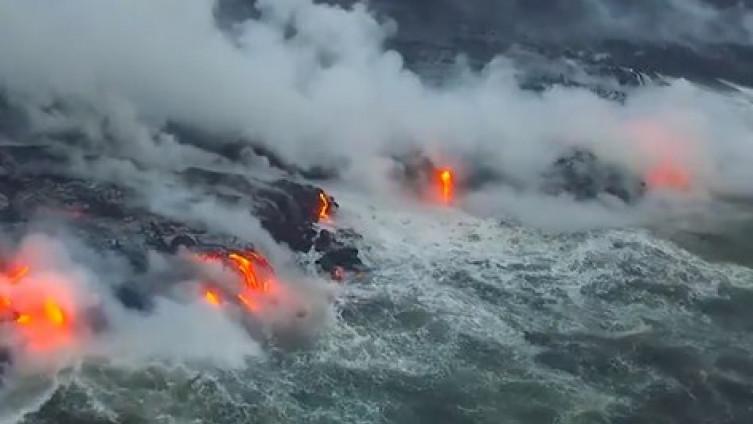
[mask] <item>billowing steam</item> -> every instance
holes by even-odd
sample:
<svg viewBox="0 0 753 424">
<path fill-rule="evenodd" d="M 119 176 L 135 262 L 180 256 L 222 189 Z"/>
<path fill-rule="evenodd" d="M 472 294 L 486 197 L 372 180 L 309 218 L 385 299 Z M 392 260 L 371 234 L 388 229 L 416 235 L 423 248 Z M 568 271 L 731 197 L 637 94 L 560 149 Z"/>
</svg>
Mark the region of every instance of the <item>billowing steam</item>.
<svg viewBox="0 0 753 424">
<path fill-rule="evenodd" d="M 458 76 L 439 87 L 428 86 L 405 68 L 399 54 L 382 48 L 395 26 L 377 21 L 362 5 L 349 10 L 302 0 L 258 1 L 260 17 L 237 23 L 228 31 L 219 30 L 214 17 L 215 1 L 203 0 L 187 4 L 173 0 L 118 2 L 79 0 L 64 2 L 23 2 L 3 0 L 0 18 L 0 80 L 11 99 L 29 109 L 34 131 L 51 136 L 75 130 L 102 151 L 159 168 L 179 168 L 192 163 L 216 163 L 214 155 L 181 144 L 165 130 L 167 122 L 186 123 L 217 135 L 265 145 L 292 163 L 339 168 L 348 181 L 381 185 L 386 182 L 360 171 L 373 168 L 385 156 L 414 146 L 432 154 L 477 158 L 514 180 L 530 180 L 540 174 L 562 151 L 573 145 L 587 146 L 647 177 L 658 185 L 691 185 L 697 188 L 749 193 L 740 183 L 749 178 L 747 138 L 750 128 L 750 111 L 729 98 L 684 81 L 671 82 L 667 87 L 648 86 L 634 91 L 623 106 L 600 98 L 589 91 L 559 88 L 540 95 L 519 90 L 513 63 L 499 57 L 479 73 L 459 69 Z M 702 16 L 705 8 L 682 9 Z"/>
<path fill-rule="evenodd" d="M 216 1 L 150 0 L 112 1 L 90 0 L 0 1 L 0 88 L 11 104 L 25 111 L 28 127 L 17 132 L 15 141 L 51 140 L 71 150 L 73 172 L 113 180 L 142 192 L 149 209 L 180 220 L 195 221 L 260 245 L 278 263 L 289 261 L 291 256 L 275 244 L 245 212 L 220 205 L 181 185 L 168 173 L 194 165 L 252 173 L 260 170 L 247 162 L 229 160 L 206 146 L 189 145 L 171 130 L 171 125 L 187 126 L 208 134 L 220 144 L 231 140 L 265 148 L 300 168 L 336 169 L 344 187 L 355 187 L 377 196 L 396 196 L 389 188 L 396 157 L 418 150 L 448 169 L 432 177 L 444 203 L 459 204 L 481 214 L 513 216 L 539 225 L 561 229 L 653 222 L 668 200 L 678 196 L 698 200 L 721 193 L 753 197 L 750 138 L 753 122 L 748 102 L 683 80 L 634 88 L 623 104 L 601 98 L 589 90 L 557 87 L 541 93 L 520 90 L 515 61 L 499 56 L 476 73 L 459 62 L 453 76 L 432 86 L 407 69 L 399 53 L 384 48 L 388 38 L 400 29 L 391 21 L 377 19 L 364 4 L 346 8 L 300 0 L 258 0 L 258 17 L 218 26 Z M 650 192 L 648 203 L 632 209 L 606 202 L 586 204 L 519 190 L 517 186 L 533 185 L 558 157 L 574 148 L 584 148 L 641 176 Z M 210 308 L 221 302 L 212 291 L 196 295 L 195 304 L 165 303 L 154 318 L 133 317 L 114 308 L 110 315 L 122 317 L 118 350 L 139 353 L 151 340 L 141 330 L 148 326 L 157 345 L 165 332 L 143 320 L 152 319 L 192 336 L 170 348 L 180 352 L 196 352 L 215 331 L 233 333 Z M 683 3 L 666 0 L 656 7 L 660 16 L 687 16 L 698 25 L 667 28 L 666 38 L 703 38 L 717 22 L 735 22 L 714 41 L 750 42 L 750 16 L 712 8 L 697 1 Z M 614 28 L 626 32 L 646 19 L 628 6 L 622 19 L 612 16 L 616 2 L 583 1 L 594 14 L 593 28 Z M 79 285 L 89 286 L 93 275 L 61 264 L 53 268 L 68 282 L 72 293 L 60 295 L 63 310 L 93 302 L 80 295 Z M 463 193 L 456 180 L 476 167 L 488 169 L 501 178 L 475 193 Z M 63 256 L 58 252 L 28 259 L 30 280 L 43 275 L 47 262 Z M 318 216 L 325 221 L 329 214 L 326 197 Z M 194 319 L 197 308 L 212 319 Z"/>
<path fill-rule="evenodd" d="M 400 27 L 361 4 L 338 6 L 306 0 L 256 0 L 254 12 L 245 19 L 223 20 L 217 0 L 0 0 L 0 102 L 23 112 L 10 129 L 0 120 L 0 131 L 13 143 L 52 143 L 66 151 L 69 161 L 58 164 L 71 174 L 118 183 L 139 193 L 138 207 L 252 244 L 264 254 L 277 274 L 263 278 L 256 258 L 248 252 L 221 252 L 197 262 L 193 253 L 152 254 L 146 271 L 137 272 L 121 258 L 107 258 L 70 238 L 33 235 L 1 252 L 0 323 L 11 329 L 7 344 L 15 357 L 14 374 L 66 367 L 83 356 L 130 363 L 156 357 L 239 366 L 272 337 L 278 345 L 295 346 L 310 341 L 329 322 L 331 296 L 328 289 L 290 269 L 296 257 L 272 239 L 242 203 L 231 206 L 184 182 L 176 173 L 195 166 L 263 179 L 272 175 L 275 160 L 303 169 L 325 169 L 333 188 L 366 193 L 370 201 L 401 204 L 405 197 L 404 181 L 394 182 L 406 157 L 420 156 L 437 167 L 427 173 L 428 191 L 417 191 L 438 203 L 497 218 L 512 218 L 551 230 L 577 230 L 611 226 L 674 225 L 710 212 L 706 207 L 719 197 L 753 197 L 753 143 L 753 110 L 742 86 L 721 91 L 680 79 L 632 87 L 623 103 L 608 100 L 584 88 L 556 87 L 537 92 L 520 89 L 520 62 L 500 55 L 476 71 L 460 59 L 440 83 L 427 83 L 387 43 Z M 553 13 L 525 15 L 521 21 L 551 29 L 537 33 L 543 38 L 583 39 L 621 37 L 640 40 L 645 27 L 659 28 L 658 39 L 686 43 L 751 43 L 753 15 L 739 7 L 718 8 L 701 1 L 548 1 Z M 639 178 L 646 195 L 637 205 L 604 195 L 582 202 L 567 194 L 550 195 L 539 190 L 542 178 L 561 157 L 575 151 L 587 151 Z M 158 292 L 148 315 L 127 309 L 114 295 L 115 287 L 128 281 L 146 282 Z M 527 26 L 509 21 L 510 9 L 538 7 L 542 2 L 496 2 L 492 9 L 478 9 L 491 11 L 487 24 L 509 25 L 509 32 L 528 34 Z M 332 198 L 321 192 L 315 216 L 322 223 L 334 222 Z M 236 144 L 272 153 L 265 159 L 222 150 Z M 203 134 L 210 145 L 189 141 L 176 127 Z M 478 13 L 469 1 L 445 0 L 463 13 Z M 468 182 L 483 173 L 480 184 Z"/>
<path fill-rule="evenodd" d="M 127 362 L 157 358 L 192 361 L 209 361 L 229 366 L 243 366 L 245 357 L 259 353 L 257 340 L 263 342 L 270 336 L 278 337 L 278 343 L 299 344 L 314 336 L 328 318 L 326 295 L 312 282 L 306 282 L 306 290 L 274 274 L 264 258 L 255 252 L 227 254 L 232 271 L 205 258 L 192 265 L 179 258 L 163 258 L 175 262 L 170 265 L 153 259 L 150 272 L 140 278 L 160 276 L 162 285 L 170 289 L 155 298 L 153 312 L 143 314 L 127 309 L 115 297 L 111 281 L 130 277 L 121 269 L 105 269 L 99 264 L 99 272 L 116 272 L 117 277 L 106 279 L 78 261 L 93 254 L 73 241 L 67 242 L 40 233 L 26 237 L 16 249 L 10 245 L 3 255 L 7 259 L 0 276 L 0 323 L 3 327 L 4 348 L 11 352 L 15 373 L 38 372 L 42 369 L 52 370 L 71 365 L 82 355 L 95 357 L 105 355 L 111 360 Z M 188 282 L 178 274 L 165 272 L 166 265 L 174 268 L 181 265 L 191 273 Z M 215 283 L 213 302 L 206 302 L 206 286 Z M 232 292 L 245 302 L 228 303 Z"/>
</svg>

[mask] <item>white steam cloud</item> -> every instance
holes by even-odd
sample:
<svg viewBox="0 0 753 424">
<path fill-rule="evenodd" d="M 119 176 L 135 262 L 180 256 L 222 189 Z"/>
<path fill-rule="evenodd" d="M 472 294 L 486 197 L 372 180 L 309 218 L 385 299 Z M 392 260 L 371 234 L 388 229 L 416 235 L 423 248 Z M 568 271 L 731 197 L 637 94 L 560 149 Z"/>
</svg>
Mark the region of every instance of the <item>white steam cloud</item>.
<svg viewBox="0 0 753 424">
<path fill-rule="evenodd" d="M 230 233 L 261 246 L 276 264 L 290 262 L 292 257 L 269 238 L 246 211 L 221 206 L 179 185 L 165 172 L 196 165 L 242 169 L 200 148 L 187 146 L 165 131 L 166 123 L 179 122 L 215 134 L 266 145 L 288 161 L 303 166 L 322 165 L 339 167 L 344 181 L 338 187 L 356 186 L 375 196 L 388 195 L 389 155 L 417 147 L 439 160 L 491 168 L 514 181 L 535 181 L 568 147 L 583 146 L 642 175 L 668 160 L 689 174 L 698 199 L 709 193 L 752 197 L 753 115 L 749 99 L 704 88 L 683 80 L 633 89 L 624 105 L 608 101 L 583 88 L 554 88 L 539 94 L 519 89 L 514 61 L 500 56 L 476 73 L 459 64 L 453 76 L 440 86 L 428 85 L 406 67 L 399 53 L 385 49 L 385 43 L 400 27 L 377 19 L 364 4 L 348 8 L 315 3 L 311 0 L 258 0 L 260 17 L 237 22 L 228 30 L 217 27 L 214 0 L 0 0 L 0 92 L 29 113 L 34 136 L 55 138 L 56 133 L 78 132 L 90 150 L 104 154 L 100 162 L 74 170 L 141 189 L 150 209 L 179 220 L 198 222 L 217 232 Z M 132 360 L 160 356 L 190 360 L 207 358 L 235 366 L 259 347 L 240 327 L 198 302 L 185 304 L 160 299 L 156 315 L 144 318 L 126 311 L 111 298 L 108 285 L 93 283 L 101 273 L 80 266 L 53 239 L 33 238 L 24 245 L 45 253 L 32 261 L 36 269 L 44 269 L 70 280 L 77 300 L 95 294 L 115 324 L 109 338 L 100 339 L 87 353 Z M 656 2 L 654 19 L 611 1 L 584 0 L 590 19 L 575 31 L 583 34 L 631 33 L 658 20 L 673 25 L 658 28 L 660 38 L 750 42 L 751 15 L 712 8 L 697 0 Z M 465 206 L 478 214 L 512 216 L 552 230 L 655 223 L 668 198 L 658 194 L 635 210 L 605 203 L 574 205 L 570 199 L 545 197 L 494 185 L 467 197 Z M 296 340 L 318 331 L 327 320 L 329 293 L 314 284 L 288 287 L 292 300 L 265 324 Z M 687 203 L 673 203 L 672 212 L 688 213 Z M 306 306 L 304 324 L 290 318 Z M 722 32 L 714 32 L 719 22 L 731 23 Z M 214 339 L 228 341 L 219 347 Z"/>
<path fill-rule="evenodd" d="M 39 329 L 30 330 L 33 337 L 21 337 L 24 333 L 21 328 L 13 332 L 9 327 L 4 329 L 4 346 L 19 350 L 24 355 L 15 355 L 16 372 L 39 372 L 40 368 L 54 369 L 58 367 L 71 365 L 71 361 L 84 355 L 98 355 L 104 353 L 110 358 L 123 361 L 162 358 L 209 361 L 231 366 L 243 365 L 243 357 L 258 354 L 258 346 L 241 327 L 227 316 L 203 304 L 197 296 L 182 303 L 176 299 L 160 298 L 153 315 L 146 316 L 124 309 L 113 296 L 112 285 L 123 282 L 105 280 L 99 273 L 115 278 L 125 278 L 128 273 L 116 268 L 95 270 L 87 264 L 78 261 L 84 258 L 92 258 L 96 254 L 73 239 L 66 240 L 41 233 L 26 236 L 7 261 L 28 267 L 28 271 L 20 281 L 12 284 L 4 280 L 0 281 L 0 295 L 17 303 L 10 307 L 20 307 L 22 312 L 47 299 L 58 303 L 71 327 L 70 338 L 43 349 L 34 349 L 35 337 L 43 336 Z M 218 337 L 226 343 L 221 346 L 205 341 Z M 104 335 L 95 334 L 98 325 L 103 325 Z M 190 284 L 182 283 L 180 287 L 190 291 Z M 95 263 L 101 268 L 103 263 Z"/>
<path fill-rule="evenodd" d="M 303 165 L 333 165 L 345 169 L 344 176 L 354 184 L 382 186 L 386 177 L 367 175 L 364 170 L 383 169 L 383 155 L 415 145 L 438 157 L 482 157 L 485 164 L 516 180 L 534 180 L 568 146 L 580 144 L 643 175 L 660 156 L 670 156 L 691 174 L 698 188 L 753 196 L 746 183 L 751 177 L 750 108 L 726 96 L 681 80 L 664 87 L 649 86 L 632 91 L 625 105 L 607 101 L 586 90 L 557 88 L 540 95 L 518 89 L 513 63 L 500 56 L 478 74 L 459 67 L 456 77 L 440 87 L 429 86 L 406 68 L 399 53 L 384 50 L 384 42 L 396 29 L 393 23 L 377 21 L 362 4 L 346 9 L 305 0 L 258 0 L 259 18 L 236 23 L 230 31 L 220 30 L 215 21 L 215 1 L 139 0 L 124 2 L 90 0 L 49 1 L 0 0 L 0 82 L 12 99 L 36 111 L 37 122 L 74 123 L 110 151 L 158 167 L 172 168 L 215 160 L 210 154 L 180 145 L 161 131 L 167 121 L 189 124 L 218 134 L 228 134 L 265 144 L 290 161 Z M 670 0 L 658 8 L 675 17 L 679 12 L 710 25 L 721 11 L 696 1 L 681 4 Z M 599 10 L 594 22 L 609 26 L 609 19 L 635 20 L 636 10 L 628 7 L 620 16 L 610 1 L 600 8 L 591 0 L 589 10 Z M 48 106 L 63 103 L 66 120 Z M 108 136 L 101 135 L 101 121 L 107 122 Z"/>
</svg>

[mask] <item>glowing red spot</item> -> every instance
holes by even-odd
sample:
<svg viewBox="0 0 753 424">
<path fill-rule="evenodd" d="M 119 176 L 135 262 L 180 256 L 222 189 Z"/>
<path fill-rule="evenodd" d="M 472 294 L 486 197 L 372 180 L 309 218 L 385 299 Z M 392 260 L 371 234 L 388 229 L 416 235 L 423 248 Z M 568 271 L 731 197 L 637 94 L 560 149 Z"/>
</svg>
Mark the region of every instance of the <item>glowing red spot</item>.
<svg viewBox="0 0 753 424">
<path fill-rule="evenodd" d="M 21 325 L 25 325 L 30 323 L 31 321 L 31 316 L 27 314 L 21 314 L 16 318 L 16 322 Z"/>
<path fill-rule="evenodd" d="M 319 193 L 320 207 L 318 214 L 319 221 L 325 221 L 329 220 L 330 216 L 330 211 L 331 205 L 328 196 L 324 192 L 320 191 Z"/>
<path fill-rule="evenodd" d="M 627 129 L 629 134 L 633 136 L 638 155 L 644 173 L 643 177 L 649 189 L 669 189 L 677 191 L 687 191 L 697 184 L 699 167 L 702 163 L 703 153 L 700 145 L 691 132 L 664 123 L 648 121 L 638 121 L 630 124 Z"/>
<path fill-rule="evenodd" d="M 680 191 L 689 190 L 691 183 L 691 178 L 688 172 L 679 166 L 668 161 L 664 161 L 649 171 L 646 176 L 646 182 L 650 188 L 667 188 Z"/>
<path fill-rule="evenodd" d="M 204 294 L 204 298 L 206 302 L 210 305 L 214 307 L 220 307 L 221 305 L 220 295 L 215 290 L 209 289 L 205 289 Z"/>
<path fill-rule="evenodd" d="M 257 312 L 260 308 L 259 299 L 263 296 L 267 297 L 274 296 L 279 292 L 272 268 L 266 259 L 257 252 L 249 250 L 247 251 L 234 251 L 226 254 L 220 253 L 205 253 L 196 256 L 202 261 L 218 262 L 228 267 L 239 276 L 238 287 L 229 289 L 233 295 L 241 305 L 251 312 Z M 204 290 L 204 299 L 212 305 L 221 306 L 221 298 L 219 292 L 212 290 Z"/>
<path fill-rule="evenodd" d="M 73 316 L 68 308 L 64 307 L 60 300 L 49 297 L 40 302 L 38 298 L 30 299 L 22 299 L 19 312 L 15 320 L 19 331 L 24 336 L 28 348 L 34 351 L 48 351 L 57 349 L 72 343 L 74 339 L 74 323 Z"/>
<path fill-rule="evenodd" d="M 17 265 L 6 269 L 3 273 L 5 277 L 2 281 L 0 300 L 0 315 L 5 322 L 15 324 L 11 329 L 17 333 L 24 342 L 23 346 L 31 351 L 47 351 L 56 350 L 74 342 L 76 322 L 74 313 L 75 307 L 74 297 L 70 289 L 69 282 L 64 276 L 52 273 L 30 276 L 30 267 L 26 265 Z"/>
<path fill-rule="evenodd" d="M 52 299 L 47 299 L 44 303 L 44 313 L 47 320 L 53 325 L 59 327 L 63 326 L 65 323 L 65 316 L 63 311 L 61 307 Z"/>
<path fill-rule="evenodd" d="M 237 271 L 242 275 L 245 284 L 249 289 L 264 291 L 264 282 L 260 283 L 257 277 L 255 268 L 253 262 L 248 258 L 239 254 L 231 253 L 228 257 L 235 265 Z"/>
<path fill-rule="evenodd" d="M 453 173 L 451 169 L 441 169 L 438 174 L 440 196 L 443 203 L 447 204 L 451 203 L 453 198 L 454 192 L 454 177 Z"/>
</svg>

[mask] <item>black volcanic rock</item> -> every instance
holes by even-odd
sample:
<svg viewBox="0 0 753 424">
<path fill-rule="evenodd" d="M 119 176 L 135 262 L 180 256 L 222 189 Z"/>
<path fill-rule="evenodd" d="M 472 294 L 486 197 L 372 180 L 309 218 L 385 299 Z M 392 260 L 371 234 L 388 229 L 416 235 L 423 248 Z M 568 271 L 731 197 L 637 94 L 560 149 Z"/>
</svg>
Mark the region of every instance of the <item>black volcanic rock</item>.
<svg viewBox="0 0 753 424">
<path fill-rule="evenodd" d="M 303 253 L 312 249 L 317 232 L 314 227 L 317 223 L 322 205 L 321 195 L 327 196 L 332 213 L 339 207 L 334 198 L 326 194 L 320 188 L 307 184 L 285 179 L 280 179 L 270 183 L 251 179 L 241 175 L 224 173 L 196 168 L 190 168 L 182 173 L 186 181 L 194 187 L 210 190 L 214 193 L 223 188 L 236 194 L 234 198 L 239 202 L 243 199 L 248 200 L 250 212 L 260 220 L 262 226 L 276 241 L 286 244 L 295 251 Z M 226 199 L 234 196 L 226 194 Z"/>
<path fill-rule="evenodd" d="M 549 171 L 544 174 L 544 191 L 553 194 L 568 193 L 572 195 L 578 200 L 587 200 L 596 198 L 601 195 L 606 194 L 616 197 L 627 203 L 631 203 L 641 198 L 645 191 L 645 182 L 638 177 L 619 167 L 602 161 L 592 152 L 581 149 L 577 149 L 556 160 Z"/>
<path fill-rule="evenodd" d="M 342 271 L 349 271 L 360 272 L 365 271 L 365 266 L 359 256 L 359 251 L 356 247 L 349 246 L 339 239 L 343 239 L 347 238 L 346 232 L 340 232 L 337 236 L 328 230 L 321 230 L 313 245 L 316 251 L 323 254 L 316 262 L 323 270 L 338 278 L 337 274 Z"/>
<path fill-rule="evenodd" d="M 363 264 L 358 255 L 359 253 L 358 249 L 351 247 L 339 247 L 328 251 L 319 259 L 315 262 L 325 271 L 332 272 L 338 267 L 349 271 L 360 270 Z"/>
<path fill-rule="evenodd" d="M 154 306 L 153 300 L 148 293 L 144 293 L 133 284 L 126 283 L 115 289 L 115 294 L 116 298 L 125 308 L 145 312 L 150 312 L 153 310 Z"/>
<path fill-rule="evenodd" d="M 0 200 L 6 200 L 0 206 L 0 219 L 3 224 L 19 229 L 19 237 L 23 232 L 23 228 L 36 217 L 42 215 L 64 220 L 75 235 L 91 247 L 127 259 L 136 275 L 132 280 L 146 280 L 143 284 L 116 284 L 116 297 L 126 307 L 147 312 L 151 309 L 150 298 L 163 289 L 158 278 L 150 279 L 142 275 L 148 271 L 147 251 L 154 251 L 167 256 L 175 255 L 180 248 L 221 250 L 226 249 L 253 249 L 252 245 L 242 243 L 232 234 L 214 234 L 199 225 L 183 223 L 160 215 L 144 208 L 137 191 L 114 184 L 97 182 L 68 176 L 52 167 L 37 165 L 55 161 L 56 157 L 43 146 L 0 146 L 0 165 L 6 172 L 0 175 Z M 263 181 L 236 174 L 190 168 L 176 175 L 191 188 L 220 203 L 248 209 L 249 217 L 255 216 L 275 240 L 300 253 L 310 252 L 318 235 L 319 212 L 322 206 L 322 194 L 328 197 L 331 215 L 338 206 L 334 199 L 315 186 L 289 180 Z M 166 279 L 188 281 L 176 275 Z M 332 238 L 333 246 L 346 247 Z"/>
<path fill-rule="evenodd" d="M 314 247 L 315 251 L 320 253 L 325 252 L 332 248 L 336 243 L 334 236 L 330 231 L 326 230 L 321 230 L 319 234 L 314 243 Z"/>
<path fill-rule="evenodd" d="M 288 244 L 291 249 L 301 252 L 307 252 L 312 249 L 317 232 L 312 226 L 318 221 L 318 213 L 320 209 L 320 202 L 319 195 L 322 191 L 312 186 L 303 185 L 284 180 L 280 180 L 273 184 L 273 188 L 262 192 L 266 201 L 261 203 L 257 210 L 263 227 L 270 233 L 275 240 Z"/>
</svg>

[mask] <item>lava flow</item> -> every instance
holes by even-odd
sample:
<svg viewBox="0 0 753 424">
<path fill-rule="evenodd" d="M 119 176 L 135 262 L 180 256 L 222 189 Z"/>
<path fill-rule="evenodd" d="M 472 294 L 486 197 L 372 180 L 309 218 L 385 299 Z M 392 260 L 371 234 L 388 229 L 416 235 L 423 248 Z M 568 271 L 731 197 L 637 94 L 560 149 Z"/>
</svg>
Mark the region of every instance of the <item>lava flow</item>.
<svg viewBox="0 0 753 424">
<path fill-rule="evenodd" d="M 438 181 L 440 196 L 442 203 L 447 204 L 451 203 L 453 199 L 454 193 L 454 176 L 452 170 L 448 168 L 438 170 Z"/>
<path fill-rule="evenodd" d="M 318 213 L 318 217 L 319 221 L 328 221 L 330 218 L 330 214 L 331 204 L 329 199 L 327 195 L 322 191 L 319 192 L 320 207 Z"/>
<path fill-rule="evenodd" d="M 221 307 L 221 299 L 219 293 L 215 290 L 207 287 L 204 291 L 204 298 L 208 304 L 214 307 Z"/>
<path fill-rule="evenodd" d="M 74 331 L 73 297 L 67 289 L 64 280 L 54 275 L 45 275 L 28 278 L 30 271 L 29 266 L 20 266 L 4 272 L 5 281 L 0 287 L 0 321 L 13 325 L 15 330 L 22 338 L 27 348 L 34 351 L 51 351 L 69 344 L 73 341 Z"/>
<path fill-rule="evenodd" d="M 203 262 L 215 262 L 231 269 L 240 277 L 238 286 L 231 289 L 234 294 L 227 297 L 235 298 L 236 302 L 252 312 L 257 312 L 259 308 L 259 297 L 273 295 L 278 292 L 276 279 L 270 264 L 262 255 L 250 250 L 245 251 L 233 251 L 226 253 L 216 253 L 202 254 L 198 256 Z M 210 287 L 204 288 L 203 297 L 208 304 L 214 307 L 221 307 L 224 301 L 219 288 L 215 287 L 213 283 L 209 282 Z"/>
</svg>

